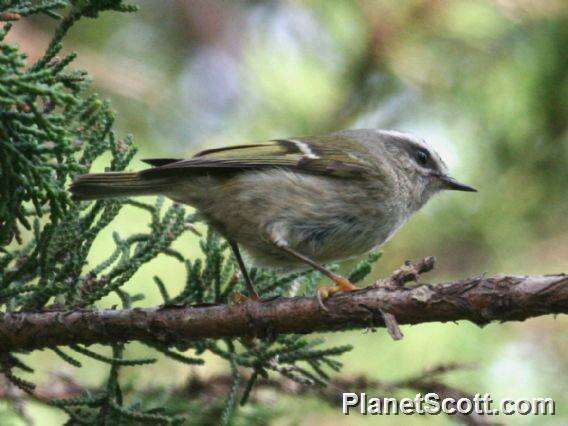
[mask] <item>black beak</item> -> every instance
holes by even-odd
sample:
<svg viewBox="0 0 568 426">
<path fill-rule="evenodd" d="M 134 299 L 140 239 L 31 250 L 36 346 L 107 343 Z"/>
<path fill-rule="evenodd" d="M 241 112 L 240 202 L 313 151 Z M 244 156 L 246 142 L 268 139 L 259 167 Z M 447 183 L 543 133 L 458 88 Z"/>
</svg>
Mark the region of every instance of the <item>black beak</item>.
<svg viewBox="0 0 568 426">
<path fill-rule="evenodd" d="M 478 191 L 474 188 L 470 186 L 461 183 L 449 176 L 445 175 L 440 175 L 439 178 L 442 182 L 445 189 L 461 191 L 472 192 L 476 192 Z"/>
</svg>

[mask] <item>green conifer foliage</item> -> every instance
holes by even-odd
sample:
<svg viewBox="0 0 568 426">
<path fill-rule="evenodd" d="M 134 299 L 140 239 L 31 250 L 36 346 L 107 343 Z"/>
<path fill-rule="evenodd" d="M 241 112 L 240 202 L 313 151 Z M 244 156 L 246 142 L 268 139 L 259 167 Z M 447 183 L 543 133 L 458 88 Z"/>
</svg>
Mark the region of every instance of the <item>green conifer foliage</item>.
<svg viewBox="0 0 568 426">
<path fill-rule="evenodd" d="M 89 82 L 88 73 L 70 68 L 76 54 L 59 57 L 63 39 L 71 27 L 83 18 L 96 18 L 103 11 L 133 12 L 137 8 L 117 0 L 53 0 L 31 1 L 0 0 L 0 198 L 0 312 L 93 309 L 101 299 L 112 293 L 120 297 L 122 308 L 134 307 L 145 295 L 129 293 L 123 288 L 139 268 L 160 254 L 174 257 L 186 267 L 186 285 L 179 294 L 169 294 L 166 276 L 154 278 L 166 305 L 184 305 L 211 303 L 230 303 L 233 293 L 244 289 L 243 281 L 235 278 L 235 264 L 224 242 L 210 231 L 201 241 L 202 257 L 194 261 L 170 246 L 180 235 L 193 230 L 194 217 L 177 204 L 165 209 L 160 198 L 153 204 L 133 200 L 107 201 L 77 204 L 70 199 L 66 188 L 76 174 L 87 172 L 95 159 L 109 154 L 108 170 L 124 170 L 136 152 L 131 136 L 120 138 L 113 131 L 113 114 L 108 103 L 88 92 Z M 69 424 L 135 424 L 146 422 L 179 424 L 189 417 L 195 424 L 219 421 L 231 425 L 239 415 L 238 407 L 246 402 L 256 379 L 275 372 L 303 384 L 325 386 L 330 371 L 338 371 L 342 364 L 335 358 L 349 350 L 349 346 L 321 349 L 321 340 L 311 340 L 298 336 L 277 335 L 248 341 L 208 340 L 193 342 L 178 341 L 174 348 L 159 342 L 145 342 L 154 356 L 144 359 L 123 358 L 124 342 L 111 345 L 112 355 L 105 355 L 81 345 L 50 349 L 73 368 L 82 368 L 81 357 L 87 357 L 108 365 L 106 383 L 99 390 L 86 392 L 81 398 L 41 399 L 43 403 L 62 410 L 69 416 Z M 218 404 L 207 410 L 200 409 L 200 404 L 164 394 L 161 398 L 144 396 L 120 383 L 119 372 L 123 367 L 147 365 L 163 355 L 178 363 L 201 365 L 207 351 L 226 361 L 232 380 L 229 394 L 220 396 Z M 12 23 L 31 14 L 45 14 L 60 22 L 44 55 L 31 65 L 19 49 L 5 41 Z M 125 236 L 114 233 L 114 245 L 105 261 L 91 266 L 86 260 L 97 235 L 108 226 L 127 203 L 149 214 L 149 225 L 137 234 Z M 255 269 L 250 273 L 263 298 L 287 294 L 293 285 L 313 291 L 318 276 L 308 273 L 279 277 Z M 33 396 L 35 384 L 20 378 L 21 372 L 46 367 L 27 365 L 27 353 L 0 352 L 0 370 L 13 385 Z M 379 256 L 373 255 L 356 267 L 350 278 L 355 281 L 363 279 Z M 266 418 L 268 414 L 258 407 L 257 418 Z"/>
</svg>

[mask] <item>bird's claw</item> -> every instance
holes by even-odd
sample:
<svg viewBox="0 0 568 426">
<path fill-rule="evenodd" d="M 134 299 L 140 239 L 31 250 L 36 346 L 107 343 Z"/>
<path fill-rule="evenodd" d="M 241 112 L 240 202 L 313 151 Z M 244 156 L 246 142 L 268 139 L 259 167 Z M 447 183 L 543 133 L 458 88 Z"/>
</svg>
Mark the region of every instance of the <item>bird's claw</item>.
<svg viewBox="0 0 568 426">
<path fill-rule="evenodd" d="M 325 311 L 329 312 L 329 309 L 324 305 L 324 301 L 331 297 L 333 295 L 339 292 L 347 292 L 359 289 L 347 279 L 338 275 L 334 275 L 333 281 L 337 284 L 334 286 L 323 286 L 318 288 L 316 296 L 319 306 Z"/>
</svg>

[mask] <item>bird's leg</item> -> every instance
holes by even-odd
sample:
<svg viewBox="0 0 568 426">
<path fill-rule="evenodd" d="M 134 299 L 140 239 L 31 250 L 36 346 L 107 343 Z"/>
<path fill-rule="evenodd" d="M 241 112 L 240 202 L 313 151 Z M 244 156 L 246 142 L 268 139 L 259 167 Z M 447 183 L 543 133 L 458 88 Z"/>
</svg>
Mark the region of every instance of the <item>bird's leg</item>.
<svg viewBox="0 0 568 426">
<path fill-rule="evenodd" d="M 259 300 L 260 298 L 258 294 L 255 290 L 247 270 L 239 250 L 238 244 L 234 241 L 229 239 L 228 242 L 230 246 L 237 261 L 237 263 L 243 276 L 247 290 L 252 300 Z"/>
<path fill-rule="evenodd" d="M 339 292 L 344 292 L 357 290 L 358 288 L 346 278 L 332 272 L 322 265 L 303 255 L 297 252 L 288 246 L 280 242 L 272 241 L 274 245 L 283 251 L 309 265 L 323 274 L 334 282 L 336 286 L 324 286 L 318 288 L 317 295 L 318 300 L 323 308 L 326 309 L 322 301 L 326 299 L 332 295 Z"/>
</svg>

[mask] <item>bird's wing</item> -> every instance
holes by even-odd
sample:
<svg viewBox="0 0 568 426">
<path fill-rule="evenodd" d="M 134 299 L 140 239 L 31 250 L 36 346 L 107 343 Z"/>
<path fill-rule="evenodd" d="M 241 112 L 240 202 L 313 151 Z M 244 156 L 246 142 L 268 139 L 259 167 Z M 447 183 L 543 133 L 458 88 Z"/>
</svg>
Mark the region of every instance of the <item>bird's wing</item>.
<svg viewBox="0 0 568 426">
<path fill-rule="evenodd" d="M 159 159 L 144 160 L 150 164 L 158 166 L 141 172 L 143 177 L 157 177 L 189 175 L 206 173 L 219 175 L 228 174 L 243 170 L 257 170 L 271 168 L 287 168 L 312 173 L 330 175 L 338 177 L 356 177 L 363 174 L 369 169 L 369 165 L 364 162 L 350 143 L 334 143 L 334 148 L 327 146 L 325 142 L 318 138 L 296 138 L 283 140 L 274 140 L 264 144 L 240 145 L 202 151 L 189 159 L 177 161 L 170 159 L 164 161 Z"/>
<path fill-rule="evenodd" d="M 146 163 L 154 167 L 158 167 L 169 164 L 181 161 L 184 159 L 166 158 L 152 158 L 150 159 L 142 159 L 141 161 Z"/>
</svg>

